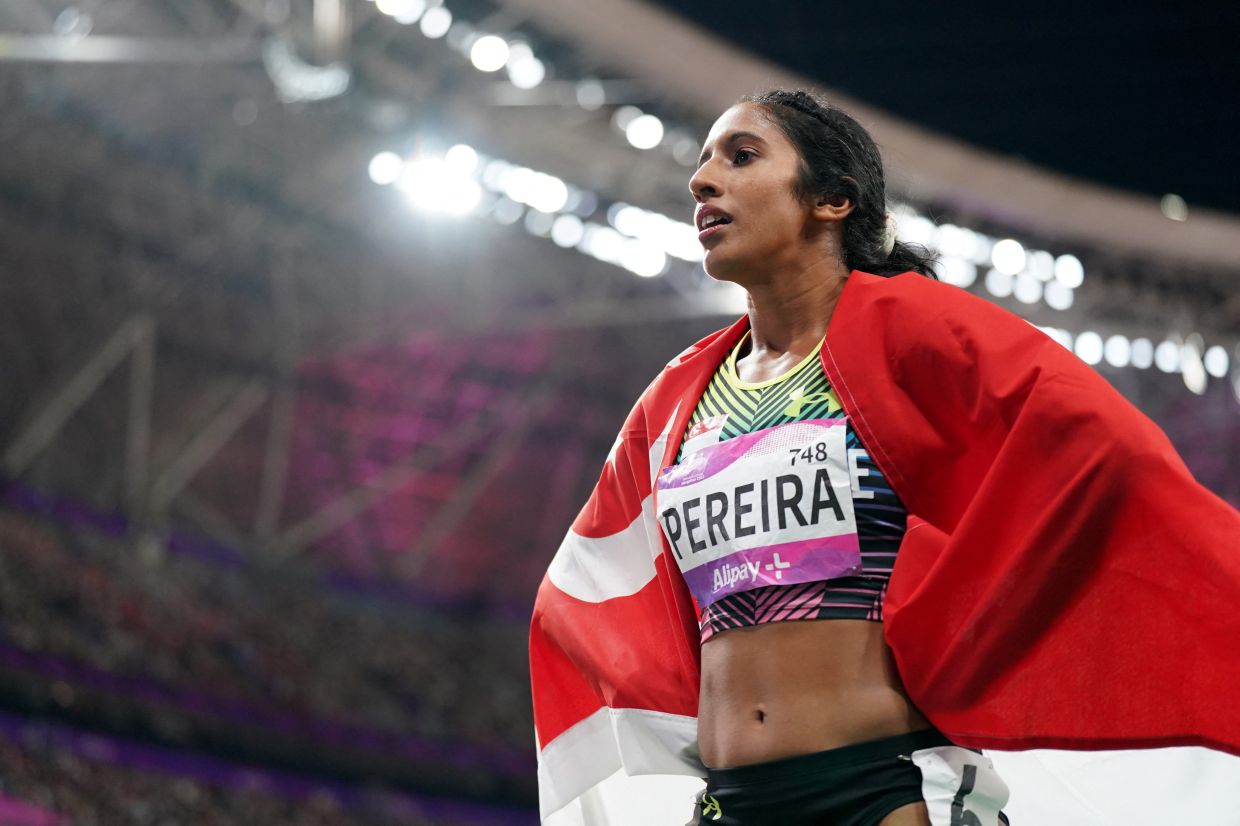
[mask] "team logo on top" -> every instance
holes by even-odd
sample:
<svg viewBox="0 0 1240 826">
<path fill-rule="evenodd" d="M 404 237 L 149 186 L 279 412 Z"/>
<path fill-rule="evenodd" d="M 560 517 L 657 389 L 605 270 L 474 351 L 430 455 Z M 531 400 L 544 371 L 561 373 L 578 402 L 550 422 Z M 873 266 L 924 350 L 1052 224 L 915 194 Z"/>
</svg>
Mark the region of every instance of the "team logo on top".
<svg viewBox="0 0 1240 826">
<path fill-rule="evenodd" d="M 825 401 L 829 403 L 829 411 L 833 412 L 841 407 L 833 394 L 830 390 L 822 392 L 806 394 L 804 385 L 794 390 L 789 392 L 789 404 L 783 411 L 783 415 L 790 417 L 796 417 L 800 415 L 804 406 L 817 404 Z"/>
</svg>

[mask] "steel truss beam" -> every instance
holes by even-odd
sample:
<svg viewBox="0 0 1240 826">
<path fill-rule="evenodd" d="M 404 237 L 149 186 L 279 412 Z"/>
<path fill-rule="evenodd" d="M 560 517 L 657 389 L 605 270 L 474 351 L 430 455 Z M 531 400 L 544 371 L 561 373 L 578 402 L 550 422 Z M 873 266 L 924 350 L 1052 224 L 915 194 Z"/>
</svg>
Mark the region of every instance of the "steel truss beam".
<svg viewBox="0 0 1240 826">
<path fill-rule="evenodd" d="M 0 61 L 81 63 L 252 63 L 261 60 L 261 44 L 253 38 L 228 36 L 208 38 L 93 36 L 77 38 L 54 36 L 0 34 Z"/>
<path fill-rule="evenodd" d="M 145 476 L 144 466 L 149 438 L 149 409 L 155 326 L 148 316 L 134 316 L 124 321 L 64 384 L 44 395 L 47 401 L 33 405 L 22 419 L 24 423 L 3 453 L 2 466 L 6 475 L 16 477 L 26 470 L 37 455 L 49 445 L 70 418 L 100 386 L 118 365 L 137 350 L 142 351 L 131 374 L 130 401 L 144 403 L 148 409 L 144 411 L 130 411 L 127 453 L 127 487 L 136 484 Z"/>
<path fill-rule="evenodd" d="M 292 435 L 297 396 L 296 383 L 296 366 L 299 349 L 299 313 L 293 274 L 281 268 L 272 271 L 271 280 L 275 311 L 276 337 L 273 355 L 276 371 L 280 378 L 271 408 L 258 503 L 255 515 L 254 532 L 261 543 L 268 543 L 278 530 L 279 518 L 283 507 L 292 442 Z"/>
<path fill-rule="evenodd" d="M 411 544 L 407 553 L 398 563 L 403 574 L 413 576 L 469 514 L 486 488 L 523 444 L 531 427 L 536 424 L 561 384 L 563 377 L 552 367 L 545 377 L 512 413 L 510 425 L 492 446 L 485 457 L 465 475 L 447 503 L 433 514 Z"/>
<path fill-rule="evenodd" d="M 494 431 L 499 412 L 485 409 L 475 417 L 458 423 L 430 445 L 417 445 L 405 459 L 388 467 L 369 485 L 348 491 L 319 507 L 315 514 L 288 528 L 276 538 L 274 550 L 278 557 L 287 558 L 299 554 L 320 538 L 341 527 L 403 486 L 432 470 L 442 461 L 473 444 L 483 435 Z"/>
<path fill-rule="evenodd" d="M 148 506 L 152 512 L 162 512 L 182 491 L 204 465 L 211 460 L 270 395 L 270 390 L 265 380 L 255 379 L 240 388 L 209 423 L 196 433 L 186 446 L 164 469 L 157 477 L 151 489 Z"/>
</svg>

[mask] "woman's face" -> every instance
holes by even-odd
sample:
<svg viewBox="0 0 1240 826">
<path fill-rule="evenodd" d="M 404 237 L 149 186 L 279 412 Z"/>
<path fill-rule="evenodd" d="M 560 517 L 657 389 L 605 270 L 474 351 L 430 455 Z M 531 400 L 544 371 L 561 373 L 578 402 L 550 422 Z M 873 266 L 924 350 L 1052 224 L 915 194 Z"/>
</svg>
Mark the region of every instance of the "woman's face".
<svg viewBox="0 0 1240 826">
<path fill-rule="evenodd" d="M 796 149 L 759 105 L 741 102 L 725 112 L 714 124 L 704 144 L 699 166 L 689 184 L 698 205 L 694 216 L 705 253 L 704 268 L 715 279 L 738 282 L 743 286 L 765 280 L 785 267 L 794 266 L 814 243 L 818 222 L 811 217 L 811 207 L 794 193 L 800 162 Z"/>
</svg>

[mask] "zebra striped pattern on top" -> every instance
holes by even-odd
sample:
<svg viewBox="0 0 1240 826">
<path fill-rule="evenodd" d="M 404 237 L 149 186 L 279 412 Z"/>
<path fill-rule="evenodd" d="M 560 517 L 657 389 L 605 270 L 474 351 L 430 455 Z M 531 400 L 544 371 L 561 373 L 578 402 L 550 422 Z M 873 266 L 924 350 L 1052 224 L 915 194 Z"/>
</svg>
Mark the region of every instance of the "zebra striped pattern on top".
<svg viewBox="0 0 1240 826">
<path fill-rule="evenodd" d="M 816 582 L 762 587 L 725 596 L 707 607 L 702 614 L 701 637 L 704 642 L 720 631 L 780 621 L 823 619 L 861 619 L 881 622 L 883 598 L 899 546 L 906 530 L 907 513 L 849 424 L 846 437 L 846 448 L 859 451 L 856 461 L 860 489 L 854 495 L 854 507 L 864 574 Z M 820 364 L 821 343 L 802 362 L 780 378 L 760 383 L 741 382 L 734 366 L 739 353 L 748 341 L 747 335 L 719 368 L 696 406 L 676 461 L 681 462 L 695 426 L 707 419 L 725 416 L 720 441 L 791 422 L 846 417 Z"/>
</svg>

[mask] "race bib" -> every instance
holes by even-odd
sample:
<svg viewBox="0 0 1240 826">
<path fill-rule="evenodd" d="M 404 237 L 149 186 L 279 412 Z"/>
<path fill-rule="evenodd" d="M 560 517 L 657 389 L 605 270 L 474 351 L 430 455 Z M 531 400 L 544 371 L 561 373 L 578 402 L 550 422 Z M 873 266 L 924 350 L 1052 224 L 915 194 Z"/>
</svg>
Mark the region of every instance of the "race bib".
<svg viewBox="0 0 1240 826">
<path fill-rule="evenodd" d="M 707 446 L 685 457 L 681 464 L 665 469 L 657 482 L 658 519 L 691 592 L 702 608 L 729 594 L 768 585 L 802 583 L 860 574 L 862 567 L 846 449 L 846 418 L 788 423 Z"/>
<path fill-rule="evenodd" d="M 976 752 L 955 746 L 942 746 L 914 751 L 910 759 L 920 769 L 922 776 L 922 792 L 931 826 L 1004 826 L 1008 821 L 1000 812 L 1009 799 L 1009 788 L 997 773 L 990 758 Z"/>
</svg>

